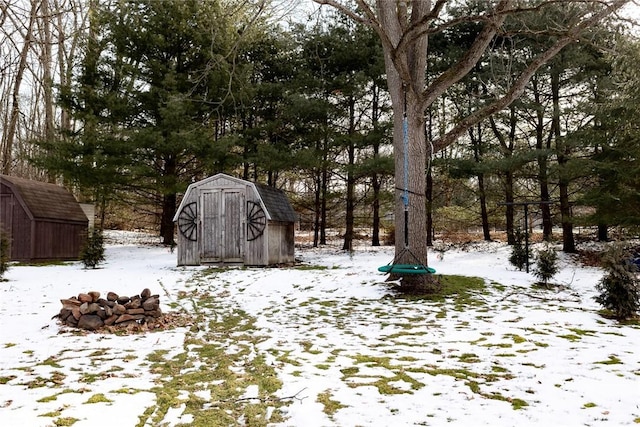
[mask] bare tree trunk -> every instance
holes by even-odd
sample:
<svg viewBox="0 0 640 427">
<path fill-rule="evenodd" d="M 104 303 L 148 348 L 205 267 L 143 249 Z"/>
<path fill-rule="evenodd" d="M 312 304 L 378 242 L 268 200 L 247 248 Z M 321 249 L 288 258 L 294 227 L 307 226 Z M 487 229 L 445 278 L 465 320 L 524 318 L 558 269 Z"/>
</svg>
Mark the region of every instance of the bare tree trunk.
<svg viewBox="0 0 640 427">
<path fill-rule="evenodd" d="M 13 156 L 13 147 L 17 131 L 20 112 L 20 93 L 22 82 L 27 65 L 27 57 L 33 41 L 33 29 L 36 18 L 38 4 L 36 0 L 32 0 L 30 13 L 19 61 L 18 67 L 16 71 L 11 98 L 12 102 L 8 126 L 6 133 L 5 142 L 2 161 L 2 174 L 11 174 Z"/>
<path fill-rule="evenodd" d="M 41 51 L 41 64 L 43 75 L 42 79 L 44 107 L 44 132 L 43 137 L 45 141 L 49 143 L 53 142 L 55 138 L 53 89 L 52 66 L 52 47 L 51 24 L 51 13 L 49 4 L 49 0 L 41 0 L 40 9 L 40 18 L 38 21 L 41 27 L 42 36 Z M 55 176 L 48 174 L 48 182 L 55 182 Z"/>
</svg>

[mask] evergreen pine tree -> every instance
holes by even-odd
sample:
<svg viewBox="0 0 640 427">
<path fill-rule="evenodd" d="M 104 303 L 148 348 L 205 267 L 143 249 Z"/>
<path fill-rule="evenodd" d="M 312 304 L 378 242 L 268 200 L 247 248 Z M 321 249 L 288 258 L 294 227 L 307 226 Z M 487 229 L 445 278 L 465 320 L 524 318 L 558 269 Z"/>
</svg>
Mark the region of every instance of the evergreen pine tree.
<svg viewBox="0 0 640 427">
<path fill-rule="evenodd" d="M 524 245 L 524 235 L 521 229 L 516 229 L 514 235 L 515 241 L 512 247 L 512 251 L 509 260 L 510 263 L 520 270 L 522 270 L 526 265 L 528 261 L 528 255 L 526 249 Z"/>
<path fill-rule="evenodd" d="M 81 259 L 86 269 L 87 268 L 96 268 L 101 262 L 105 260 L 104 251 L 104 241 L 103 236 L 100 230 L 94 229 L 89 236 L 81 254 Z"/>
<path fill-rule="evenodd" d="M 615 318 L 619 320 L 627 319 L 632 317 L 640 310 L 640 280 L 637 275 L 638 267 L 633 263 L 630 251 L 622 245 L 612 245 L 605 253 L 602 260 L 602 264 L 605 271 L 605 275 L 595 287 L 601 293 L 593 298 L 606 309 L 612 311 Z"/>
<path fill-rule="evenodd" d="M 557 252 L 552 248 L 547 245 L 544 249 L 537 252 L 537 265 L 534 271 L 535 276 L 542 281 L 542 282 L 547 288 L 549 280 L 558 272 L 557 257 Z"/>
</svg>

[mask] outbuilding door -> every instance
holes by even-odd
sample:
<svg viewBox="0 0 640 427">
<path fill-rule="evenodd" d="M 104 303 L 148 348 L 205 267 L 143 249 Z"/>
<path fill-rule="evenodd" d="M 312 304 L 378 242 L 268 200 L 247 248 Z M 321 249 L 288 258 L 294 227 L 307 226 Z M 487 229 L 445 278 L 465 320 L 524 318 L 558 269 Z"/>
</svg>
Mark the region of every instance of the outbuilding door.
<svg viewBox="0 0 640 427">
<path fill-rule="evenodd" d="M 244 246 L 245 200 L 245 189 L 226 188 L 222 189 L 204 190 L 201 194 L 200 205 L 202 209 L 201 222 L 202 237 L 201 242 L 201 261 L 206 262 L 214 262 L 239 263 L 243 262 Z"/>
</svg>

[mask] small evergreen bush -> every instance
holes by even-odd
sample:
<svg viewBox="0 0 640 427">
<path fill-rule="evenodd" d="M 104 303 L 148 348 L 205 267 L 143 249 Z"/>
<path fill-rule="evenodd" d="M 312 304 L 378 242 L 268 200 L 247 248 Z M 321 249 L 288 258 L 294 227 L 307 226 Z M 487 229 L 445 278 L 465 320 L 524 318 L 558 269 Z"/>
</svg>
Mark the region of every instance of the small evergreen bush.
<svg viewBox="0 0 640 427">
<path fill-rule="evenodd" d="M 520 229 L 516 229 L 514 235 L 515 241 L 512 247 L 512 251 L 509 260 L 510 263 L 520 270 L 524 269 L 528 261 L 528 256 L 524 242 L 524 233 Z"/>
<path fill-rule="evenodd" d="M 4 274 L 9 268 L 9 261 L 10 261 L 9 257 L 10 243 L 8 235 L 4 232 L 0 230 L 0 278 L 1 280 Z"/>
<path fill-rule="evenodd" d="M 640 308 L 640 280 L 638 277 L 638 269 L 637 265 L 633 263 L 632 254 L 624 245 L 617 244 L 611 246 L 604 254 L 602 260 L 602 266 L 605 271 L 605 275 L 595 287 L 601 293 L 593 298 L 606 309 L 611 311 L 616 319 L 623 320 L 634 317 Z"/>
<path fill-rule="evenodd" d="M 81 253 L 81 259 L 86 269 L 87 268 L 96 268 L 101 262 L 105 260 L 104 251 L 104 241 L 102 233 L 100 230 L 94 229 L 88 237 L 86 244 Z"/>
<path fill-rule="evenodd" d="M 547 245 L 544 249 L 537 251 L 536 268 L 534 271 L 534 275 L 547 287 L 549 286 L 549 281 L 558 271 L 558 266 L 557 262 L 558 258 L 555 250 Z"/>
</svg>

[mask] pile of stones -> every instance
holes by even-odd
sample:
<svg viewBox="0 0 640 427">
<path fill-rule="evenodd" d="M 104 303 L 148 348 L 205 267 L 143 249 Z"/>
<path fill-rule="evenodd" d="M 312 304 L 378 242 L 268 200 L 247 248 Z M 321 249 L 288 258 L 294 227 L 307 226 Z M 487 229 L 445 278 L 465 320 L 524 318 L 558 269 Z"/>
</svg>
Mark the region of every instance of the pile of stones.
<svg viewBox="0 0 640 427">
<path fill-rule="evenodd" d="M 146 288 L 138 295 L 130 296 L 120 296 L 113 292 L 108 292 L 106 298 L 101 298 L 100 292 L 93 291 L 85 293 L 81 293 L 76 296 L 66 299 L 61 299 L 62 308 L 56 317 L 65 325 L 87 330 L 96 330 L 105 326 L 122 327 L 133 325 L 151 324 L 156 323 L 162 316 L 159 295 L 151 295 L 151 291 Z"/>
</svg>

